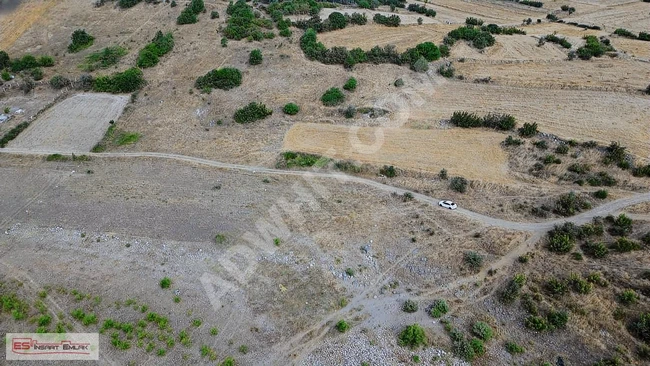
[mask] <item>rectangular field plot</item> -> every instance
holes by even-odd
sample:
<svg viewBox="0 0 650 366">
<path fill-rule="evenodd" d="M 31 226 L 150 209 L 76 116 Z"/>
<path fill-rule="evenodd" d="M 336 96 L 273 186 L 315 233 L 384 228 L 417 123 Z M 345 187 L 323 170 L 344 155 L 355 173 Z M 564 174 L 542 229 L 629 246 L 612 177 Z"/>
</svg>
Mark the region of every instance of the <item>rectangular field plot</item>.
<svg viewBox="0 0 650 366">
<path fill-rule="evenodd" d="M 128 101 L 128 97 L 106 94 L 89 93 L 74 95 L 55 105 L 38 118 L 7 147 L 40 150 L 52 150 L 68 152 L 86 152 L 91 150 L 97 142 L 101 140 L 109 125 L 109 120 L 117 120 Z"/>
<path fill-rule="evenodd" d="M 317 154 L 337 159 L 358 161 L 375 165 L 395 165 L 396 167 L 437 173 L 444 168 L 448 170 L 450 175 L 461 175 L 470 179 L 492 182 L 509 182 L 506 155 L 500 144 L 504 138 L 504 134 L 484 130 L 452 129 L 446 130 L 438 129 L 424 130 L 401 128 L 354 127 L 324 124 L 297 123 L 286 134 L 283 146 L 285 150 Z"/>
</svg>

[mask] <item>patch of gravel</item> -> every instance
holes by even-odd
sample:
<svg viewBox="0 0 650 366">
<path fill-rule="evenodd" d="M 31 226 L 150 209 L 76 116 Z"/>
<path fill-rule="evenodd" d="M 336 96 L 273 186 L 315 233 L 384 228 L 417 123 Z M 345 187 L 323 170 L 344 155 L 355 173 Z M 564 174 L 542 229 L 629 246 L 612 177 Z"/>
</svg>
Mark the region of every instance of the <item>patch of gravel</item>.
<svg viewBox="0 0 650 366">
<path fill-rule="evenodd" d="M 389 330 L 380 328 L 373 330 L 361 328 L 354 328 L 346 335 L 334 334 L 322 342 L 321 346 L 301 361 L 300 365 L 309 366 L 331 365 L 358 366 L 364 362 L 370 365 L 393 365 L 412 361 L 413 356 L 419 356 L 421 365 L 469 365 L 463 361 L 458 360 L 446 352 L 432 347 L 416 350 L 400 347 L 394 334 Z"/>
</svg>

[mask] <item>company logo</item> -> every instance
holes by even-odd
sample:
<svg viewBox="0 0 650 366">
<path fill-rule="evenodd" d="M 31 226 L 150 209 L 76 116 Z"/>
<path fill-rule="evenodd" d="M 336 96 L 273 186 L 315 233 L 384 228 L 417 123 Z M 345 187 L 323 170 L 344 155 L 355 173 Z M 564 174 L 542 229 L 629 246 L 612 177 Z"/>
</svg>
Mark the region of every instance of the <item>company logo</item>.
<svg viewBox="0 0 650 366">
<path fill-rule="evenodd" d="M 52 333 L 7 333 L 6 349 L 6 360 L 98 360 L 99 337 L 98 333 L 70 333 L 66 334 Z"/>
</svg>

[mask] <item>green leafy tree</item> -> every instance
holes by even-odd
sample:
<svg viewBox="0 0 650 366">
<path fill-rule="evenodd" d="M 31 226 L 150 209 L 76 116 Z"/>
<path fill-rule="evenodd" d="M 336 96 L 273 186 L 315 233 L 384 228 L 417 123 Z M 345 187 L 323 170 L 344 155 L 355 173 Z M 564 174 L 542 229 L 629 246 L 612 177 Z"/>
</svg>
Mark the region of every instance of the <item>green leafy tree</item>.
<svg viewBox="0 0 650 366">
<path fill-rule="evenodd" d="M 195 83 L 195 87 L 198 89 L 213 88 L 228 90 L 241 85 L 242 79 L 242 74 L 238 69 L 226 67 L 227 68 L 215 69 L 209 72 L 205 75 L 198 78 Z"/>
<path fill-rule="evenodd" d="M 94 37 L 89 34 L 83 29 L 77 29 L 72 33 L 71 38 L 71 43 L 68 47 L 68 52 L 74 53 L 86 48 L 90 47 L 94 41 Z"/>
<path fill-rule="evenodd" d="M 409 347 L 413 349 L 422 346 L 426 345 L 428 341 L 425 333 L 423 328 L 418 324 L 413 324 L 406 327 L 400 334 L 398 338 L 400 345 Z"/>
<path fill-rule="evenodd" d="M 345 100 L 345 96 L 341 90 L 337 88 L 332 87 L 323 94 L 321 98 L 322 103 L 326 106 L 334 106 L 340 104 Z"/>
<path fill-rule="evenodd" d="M 264 104 L 252 102 L 246 106 L 240 109 L 235 112 L 234 117 L 235 122 L 240 123 L 250 123 L 258 120 L 263 119 L 272 114 L 272 110 L 268 109 Z"/>
<path fill-rule="evenodd" d="M 262 63 L 263 59 L 262 53 L 259 49 L 255 49 L 250 52 L 249 59 L 249 64 L 252 65 L 258 65 Z"/>
<path fill-rule="evenodd" d="M 333 30 L 340 29 L 342 29 L 346 27 L 348 22 L 347 18 L 341 13 L 339 12 L 332 12 L 329 16 L 328 18 L 330 25 Z"/>
<path fill-rule="evenodd" d="M 297 114 L 300 110 L 299 106 L 297 104 L 293 103 L 288 103 L 283 107 L 283 111 L 284 113 L 289 115 L 293 115 Z"/>
<path fill-rule="evenodd" d="M 343 89 L 350 91 L 354 91 L 356 89 L 357 85 L 357 81 L 354 77 L 350 77 L 346 82 L 343 87 Z"/>
</svg>

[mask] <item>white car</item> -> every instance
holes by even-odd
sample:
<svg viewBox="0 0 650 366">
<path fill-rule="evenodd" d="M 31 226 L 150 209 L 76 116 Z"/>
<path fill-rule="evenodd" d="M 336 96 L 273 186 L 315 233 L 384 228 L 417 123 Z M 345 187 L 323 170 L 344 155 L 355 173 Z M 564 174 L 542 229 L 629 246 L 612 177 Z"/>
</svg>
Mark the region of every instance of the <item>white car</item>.
<svg viewBox="0 0 650 366">
<path fill-rule="evenodd" d="M 446 200 L 444 200 L 439 202 L 439 206 L 450 209 L 452 210 L 457 208 L 457 204 L 452 201 Z"/>
</svg>

